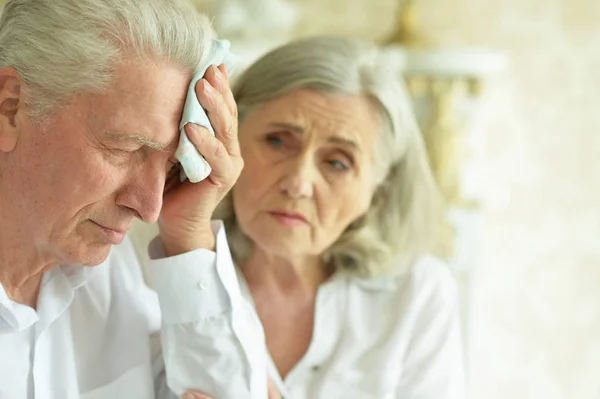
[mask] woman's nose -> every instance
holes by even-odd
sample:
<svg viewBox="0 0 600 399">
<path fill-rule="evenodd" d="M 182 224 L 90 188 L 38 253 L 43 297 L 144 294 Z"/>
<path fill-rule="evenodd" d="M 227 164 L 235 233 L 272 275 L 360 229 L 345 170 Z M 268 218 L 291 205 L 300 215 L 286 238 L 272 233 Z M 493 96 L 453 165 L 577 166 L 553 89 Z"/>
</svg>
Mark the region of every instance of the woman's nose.
<svg viewBox="0 0 600 399">
<path fill-rule="evenodd" d="M 280 185 L 281 190 L 292 199 L 309 198 L 313 197 L 315 176 L 316 171 L 311 161 L 305 158 L 300 158 L 295 162 L 291 162 L 288 170 Z"/>
</svg>

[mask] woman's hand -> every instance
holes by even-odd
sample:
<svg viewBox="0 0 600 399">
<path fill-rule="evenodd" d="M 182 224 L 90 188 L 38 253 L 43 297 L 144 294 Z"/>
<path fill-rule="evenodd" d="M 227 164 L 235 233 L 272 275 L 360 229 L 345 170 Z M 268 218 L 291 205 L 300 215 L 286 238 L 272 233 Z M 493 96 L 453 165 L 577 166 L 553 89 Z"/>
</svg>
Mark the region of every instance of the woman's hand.
<svg viewBox="0 0 600 399">
<path fill-rule="evenodd" d="M 269 378 L 268 385 L 268 398 L 266 399 L 282 399 L 281 395 L 279 393 Z M 183 395 L 183 399 L 216 399 L 199 393 L 193 392 L 187 392 Z"/>
<path fill-rule="evenodd" d="M 179 182 L 180 167 L 176 167 L 170 172 L 166 182 L 163 207 L 158 221 L 163 247 L 167 256 L 174 256 L 200 248 L 214 249 L 215 241 L 210 222 L 215 208 L 231 188 L 239 176 L 243 167 L 237 134 L 238 132 L 237 107 L 230 88 L 229 78 L 225 67 L 221 64 L 218 68 L 213 66 L 209 67 L 203 79 L 199 80 L 196 86 L 196 93 L 201 104 L 205 109 L 215 132 L 215 137 L 206 129 L 198 125 L 187 124 L 185 128 L 187 135 L 211 167 L 212 171 L 208 178 L 198 183 Z"/>
<path fill-rule="evenodd" d="M 212 398 L 207 396 L 194 392 L 187 392 L 183 395 L 182 399 L 214 399 Z"/>
<path fill-rule="evenodd" d="M 268 399 L 282 399 L 282 398 L 274 384 L 272 382 L 270 378 L 268 381 Z"/>
</svg>

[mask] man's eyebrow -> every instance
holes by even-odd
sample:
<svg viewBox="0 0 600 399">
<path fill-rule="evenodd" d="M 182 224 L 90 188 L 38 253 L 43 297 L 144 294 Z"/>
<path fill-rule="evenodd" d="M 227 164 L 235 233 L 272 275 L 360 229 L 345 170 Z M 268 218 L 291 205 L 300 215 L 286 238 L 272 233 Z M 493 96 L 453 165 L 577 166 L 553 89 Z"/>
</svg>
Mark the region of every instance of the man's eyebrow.
<svg viewBox="0 0 600 399">
<path fill-rule="evenodd" d="M 165 151 L 168 145 L 156 142 L 149 139 L 138 134 L 122 134 L 113 132 L 109 132 L 108 137 L 114 140 L 123 141 L 128 141 L 133 142 L 142 146 L 146 146 L 153 149 L 157 151 Z"/>
</svg>

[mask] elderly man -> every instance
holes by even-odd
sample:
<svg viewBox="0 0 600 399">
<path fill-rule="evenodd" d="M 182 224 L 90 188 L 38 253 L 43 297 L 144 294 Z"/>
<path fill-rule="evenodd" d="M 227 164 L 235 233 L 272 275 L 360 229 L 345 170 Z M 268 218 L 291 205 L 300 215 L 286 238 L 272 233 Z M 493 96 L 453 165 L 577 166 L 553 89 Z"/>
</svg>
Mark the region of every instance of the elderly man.
<svg viewBox="0 0 600 399">
<path fill-rule="evenodd" d="M 222 227 L 210 222 L 213 211 L 243 168 L 237 141 L 236 109 L 225 68 L 211 67 L 195 89 L 216 133 L 216 139 L 205 129 L 190 124 L 186 127 L 188 136 L 214 169 L 208 179 L 199 183 L 179 183 L 173 156 L 187 87 L 208 53 L 213 38 L 208 22 L 183 0 L 9 0 L 0 19 L 0 308 L 0 398 L 70 399 L 75 398 L 175 398 L 192 389 L 220 398 L 264 398 L 267 394 L 266 366 L 262 351 L 262 331 L 240 295 Z M 160 236 L 149 246 L 157 294 L 145 287 L 137 259 L 126 234 L 136 217 L 148 223 L 159 222 Z"/>
</svg>

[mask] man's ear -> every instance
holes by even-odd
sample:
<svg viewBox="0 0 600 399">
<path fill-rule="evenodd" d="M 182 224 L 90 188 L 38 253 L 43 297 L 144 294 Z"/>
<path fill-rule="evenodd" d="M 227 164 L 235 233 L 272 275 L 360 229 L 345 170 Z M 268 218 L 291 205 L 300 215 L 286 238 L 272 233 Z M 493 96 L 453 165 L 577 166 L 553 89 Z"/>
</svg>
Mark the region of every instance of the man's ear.
<svg viewBox="0 0 600 399">
<path fill-rule="evenodd" d="M 22 110 L 21 78 L 15 69 L 10 67 L 0 68 L 0 152 L 12 152 L 16 146 L 21 128 L 20 124 L 17 118 L 17 114 Z"/>
</svg>

